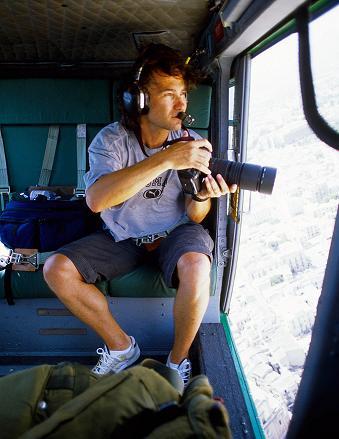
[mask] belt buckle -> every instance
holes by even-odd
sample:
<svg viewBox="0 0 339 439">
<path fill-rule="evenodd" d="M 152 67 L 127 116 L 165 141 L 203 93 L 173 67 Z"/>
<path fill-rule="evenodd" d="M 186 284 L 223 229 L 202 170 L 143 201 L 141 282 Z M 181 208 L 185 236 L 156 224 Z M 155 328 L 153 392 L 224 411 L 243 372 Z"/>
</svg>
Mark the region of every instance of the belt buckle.
<svg viewBox="0 0 339 439">
<path fill-rule="evenodd" d="M 141 246 L 143 244 L 150 244 L 157 240 L 158 239 L 163 237 L 166 236 L 166 233 L 154 233 L 156 234 L 151 234 L 138 238 L 135 239 L 136 244 L 137 246 Z"/>
<path fill-rule="evenodd" d="M 142 243 L 145 244 L 152 243 L 158 238 L 158 234 L 149 234 L 151 235 L 147 235 L 141 238 L 142 239 Z"/>
<path fill-rule="evenodd" d="M 151 243 L 156 239 L 155 236 L 156 235 L 148 235 L 135 239 L 135 241 L 137 246 L 141 246 L 142 244 Z"/>
</svg>

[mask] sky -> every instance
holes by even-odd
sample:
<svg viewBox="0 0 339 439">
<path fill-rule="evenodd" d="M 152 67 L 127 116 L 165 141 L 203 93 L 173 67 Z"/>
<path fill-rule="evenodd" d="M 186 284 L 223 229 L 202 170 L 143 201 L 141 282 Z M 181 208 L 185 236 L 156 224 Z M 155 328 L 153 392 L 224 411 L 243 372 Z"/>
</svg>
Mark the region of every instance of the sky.
<svg viewBox="0 0 339 439">
<path fill-rule="evenodd" d="M 298 79 L 298 75 L 291 75 L 287 72 L 298 72 L 298 49 L 297 34 L 294 34 L 278 43 L 279 50 L 275 51 L 267 51 L 262 53 L 253 59 L 251 71 L 252 79 L 257 84 L 257 88 L 261 89 L 260 85 L 266 84 L 269 94 L 269 83 L 280 83 L 282 95 L 286 90 L 296 86 Z M 310 39 L 312 68 L 315 85 L 318 77 L 320 77 L 330 69 L 339 72 L 339 6 L 337 6 L 325 14 L 313 21 L 310 25 Z"/>
</svg>

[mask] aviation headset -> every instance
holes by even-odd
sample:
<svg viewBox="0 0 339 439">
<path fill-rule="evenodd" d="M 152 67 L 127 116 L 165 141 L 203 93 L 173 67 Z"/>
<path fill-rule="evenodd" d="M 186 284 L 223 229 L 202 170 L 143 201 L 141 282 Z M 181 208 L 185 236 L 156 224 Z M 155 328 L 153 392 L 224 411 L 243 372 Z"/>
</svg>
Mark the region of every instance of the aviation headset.
<svg viewBox="0 0 339 439">
<path fill-rule="evenodd" d="M 125 110 L 128 114 L 147 114 L 149 110 L 149 97 L 148 93 L 140 88 L 139 84 L 142 72 L 147 61 L 146 59 L 136 72 L 134 80 L 127 90 L 123 92 L 122 99 L 123 106 Z"/>
<path fill-rule="evenodd" d="M 149 110 L 149 103 L 150 101 L 149 94 L 139 86 L 141 76 L 146 65 L 151 63 L 152 58 L 146 56 L 141 65 L 137 70 L 132 84 L 123 92 L 122 97 L 122 103 L 123 107 L 127 114 L 132 115 L 143 114 L 147 114 Z M 190 58 L 187 58 L 186 63 L 190 62 Z"/>
</svg>

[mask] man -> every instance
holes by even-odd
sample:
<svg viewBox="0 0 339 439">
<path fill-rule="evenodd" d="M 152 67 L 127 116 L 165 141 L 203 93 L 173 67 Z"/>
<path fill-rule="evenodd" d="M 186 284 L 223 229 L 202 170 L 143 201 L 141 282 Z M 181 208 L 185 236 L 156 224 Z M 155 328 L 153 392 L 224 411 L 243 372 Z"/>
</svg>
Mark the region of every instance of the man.
<svg viewBox="0 0 339 439">
<path fill-rule="evenodd" d="M 207 232 L 200 224 L 211 208 L 211 199 L 236 190 L 236 185 L 229 188 L 221 175 L 212 177 L 208 167 L 212 149 L 208 140 L 202 139 L 194 132 L 182 129 L 182 122 L 178 115 L 186 110 L 188 88 L 195 80 L 192 69 L 178 52 L 166 46 L 153 44 L 148 47 L 136 62 L 134 82 L 124 94 L 123 123 L 112 123 L 99 132 L 89 147 L 90 169 L 86 176 L 86 201 L 92 211 L 100 212 L 105 225 L 103 230 L 63 247 L 48 259 L 44 267 L 44 276 L 49 286 L 72 313 L 96 331 L 105 342 L 105 346 L 97 350 L 100 358 L 93 371 L 98 374 L 116 373 L 134 363 L 140 355 L 140 349 L 132 336 L 127 335 L 117 323 L 110 312 L 106 299 L 93 283 L 100 279 L 110 279 L 133 270 L 150 252 L 159 265 L 167 285 L 178 288 L 174 306 L 174 344 L 167 361 L 167 366 L 177 370 L 186 385 L 192 372 L 188 353 L 208 305 L 213 242 Z M 202 190 L 193 198 L 184 194 L 176 171 L 189 168 L 195 168 L 207 175 Z M 141 238 L 152 234 L 153 244 L 140 244 Z"/>
</svg>

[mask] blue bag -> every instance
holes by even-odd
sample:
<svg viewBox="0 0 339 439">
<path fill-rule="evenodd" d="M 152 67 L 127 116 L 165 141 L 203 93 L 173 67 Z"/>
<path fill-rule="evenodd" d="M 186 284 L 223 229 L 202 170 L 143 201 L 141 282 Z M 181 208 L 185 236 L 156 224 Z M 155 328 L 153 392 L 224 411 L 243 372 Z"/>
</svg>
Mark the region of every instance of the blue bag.
<svg viewBox="0 0 339 439">
<path fill-rule="evenodd" d="M 100 227 L 100 221 L 98 215 L 92 213 L 87 206 L 84 199 L 58 200 L 13 200 L 9 201 L 0 216 L 0 240 L 7 247 L 13 249 L 17 248 L 36 249 L 40 252 L 47 252 L 56 250 L 60 247 L 70 242 L 86 236 Z"/>
</svg>

